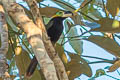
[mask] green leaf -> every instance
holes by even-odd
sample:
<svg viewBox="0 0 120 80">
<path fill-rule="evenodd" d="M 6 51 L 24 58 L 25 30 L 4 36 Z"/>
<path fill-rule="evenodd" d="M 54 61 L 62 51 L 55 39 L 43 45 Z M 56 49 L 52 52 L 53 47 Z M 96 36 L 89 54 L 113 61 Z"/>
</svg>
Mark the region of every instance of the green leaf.
<svg viewBox="0 0 120 80">
<path fill-rule="evenodd" d="M 58 11 L 62 11 L 62 10 L 57 8 L 51 7 L 45 7 L 43 8 L 39 8 L 40 12 L 42 16 L 51 17 L 57 13 Z"/>
<path fill-rule="evenodd" d="M 115 33 L 120 32 L 120 21 L 117 21 L 117 25 L 115 22 L 114 24 L 114 20 L 109 18 L 104 18 L 100 19 L 99 21 L 97 21 L 101 26 L 98 28 L 90 30 L 93 31 L 99 31 L 104 32 Z M 116 21 L 116 20 L 115 19 L 115 21 Z"/>
<path fill-rule="evenodd" d="M 65 64 L 68 62 L 67 57 L 64 52 L 64 48 L 59 44 L 56 44 L 55 48 L 60 57 L 64 63 Z"/>
<path fill-rule="evenodd" d="M 102 0 L 90 0 L 93 1 L 91 3 L 91 5 L 96 6 L 98 7 L 96 8 L 103 8 L 103 4 Z"/>
<path fill-rule="evenodd" d="M 96 18 L 94 19 L 98 19 L 102 18 L 102 16 L 100 12 L 96 9 L 92 8 L 92 10 L 91 10 L 89 15 L 87 16 L 92 16 Z"/>
<path fill-rule="evenodd" d="M 110 14 L 112 14 L 112 16 L 116 16 L 118 12 L 117 9 L 118 8 L 120 8 L 120 0 L 107 0 L 107 2 L 106 7 Z"/>
<path fill-rule="evenodd" d="M 61 44 L 65 42 L 64 33 L 62 33 L 59 40 L 56 42 L 59 44 Z"/>
<path fill-rule="evenodd" d="M 45 0 L 36 0 L 38 4 L 39 3 L 41 2 Z"/>
<path fill-rule="evenodd" d="M 9 25 L 12 29 L 13 31 L 18 32 L 18 28 L 17 27 L 13 21 L 13 20 L 10 16 L 6 15 L 6 20 Z"/>
<path fill-rule="evenodd" d="M 69 72 L 69 76 L 68 74 L 70 80 L 75 80 L 73 79 L 81 75 L 82 74 L 84 74 L 90 77 L 92 76 L 92 72 L 90 67 L 86 61 L 78 55 L 76 54 L 69 54 L 70 58 L 71 56 L 71 60 L 67 65 L 67 72 Z"/>
<path fill-rule="evenodd" d="M 72 17 L 71 17 L 74 22 L 75 25 L 79 25 L 83 24 L 82 20 L 82 16 L 78 14 L 76 15 Z"/>
<path fill-rule="evenodd" d="M 44 24 L 47 25 L 48 23 L 51 19 L 46 17 L 42 18 L 44 19 Z M 45 26 L 45 27 L 46 27 L 47 26 Z"/>
<path fill-rule="evenodd" d="M 71 21 L 67 19 L 67 20 L 64 21 L 65 31 L 68 32 L 71 28 L 72 27 L 75 25 L 71 22 L 73 21 Z"/>
<path fill-rule="evenodd" d="M 79 39 L 71 39 L 73 40 L 69 40 L 69 42 L 70 44 L 77 54 L 81 55 L 83 51 L 83 41 L 82 41 Z M 68 37 L 71 37 L 78 36 L 77 29 L 74 27 L 73 26 L 68 34 Z"/>
<path fill-rule="evenodd" d="M 25 75 L 27 69 L 29 65 L 31 60 L 30 61 L 29 54 L 29 53 L 23 49 L 20 55 L 16 56 L 15 55 L 16 64 L 19 70 L 20 77 L 23 77 L 21 76 Z M 30 80 L 37 80 L 37 79 L 41 80 L 41 77 L 39 71 L 37 69 L 37 67 L 33 75 Z"/>
<path fill-rule="evenodd" d="M 101 47 L 112 54 L 118 57 L 120 57 L 120 47 L 114 40 L 107 37 L 101 36 L 90 36 L 87 40 L 92 42 Z"/>
<path fill-rule="evenodd" d="M 6 57 L 9 61 L 10 60 L 12 59 L 14 55 L 13 50 L 11 45 L 9 45 L 7 55 L 6 53 Z"/>
<path fill-rule="evenodd" d="M 28 47 L 30 46 L 28 40 L 27 41 L 27 36 L 28 35 L 24 34 L 22 36 L 22 44 Z"/>
<path fill-rule="evenodd" d="M 68 10 L 69 11 L 74 11 L 75 9 L 75 7 L 69 3 L 65 1 L 59 0 L 50 0 L 56 3 L 58 5 L 64 9 Z"/>
</svg>

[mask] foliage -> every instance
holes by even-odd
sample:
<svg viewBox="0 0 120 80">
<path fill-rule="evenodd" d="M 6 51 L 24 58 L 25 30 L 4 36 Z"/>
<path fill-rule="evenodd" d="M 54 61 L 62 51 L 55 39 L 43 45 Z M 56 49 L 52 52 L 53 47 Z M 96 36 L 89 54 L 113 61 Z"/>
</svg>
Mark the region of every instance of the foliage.
<svg viewBox="0 0 120 80">
<path fill-rule="evenodd" d="M 113 65 L 108 69 L 110 73 L 111 72 L 114 71 L 120 67 L 119 63 L 120 51 L 120 47 L 115 38 L 117 37 L 120 38 L 119 34 L 120 30 L 120 21 L 118 20 L 119 16 L 120 9 L 120 0 L 74 0 L 73 3 L 69 2 L 73 0 L 49 0 L 52 2 L 58 5 L 60 7 L 56 7 L 55 5 L 50 6 L 45 4 L 43 0 L 37 0 L 37 1 L 40 6 L 39 5 L 40 12 L 43 16 L 44 24 L 47 24 L 51 17 L 59 11 L 73 11 L 81 7 L 76 16 L 74 16 L 71 18 L 65 20 L 64 23 L 65 29 L 61 37 L 56 45 L 56 50 L 61 58 L 66 68 L 70 80 L 72 80 L 77 77 L 78 77 L 82 74 L 84 74 L 93 79 L 101 76 L 107 74 L 104 70 L 100 69 L 96 71 L 96 73 L 94 77 L 90 77 L 92 76 L 92 71 L 90 66 L 89 65 L 90 61 L 84 59 L 85 56 L 81 54 L 84 52 L 83 45 L 84 44 L 83 40 L 88 40 L 86 41 L 92 42 L 101 47 L 116 57 L 116 59 L 109 61 L 111 60 L 106 60 L 101 58 L 95 57 L 94 58 L 103 60 L 103 62 L 112 63 Z M 30 62 L 30 59 L 33 54 L 32 49 L 27 40 L 26 35 L 23 31 L 19 29 L 10 16 L 6 17 L 9 30 L 9 49 L 7 54 L 7 58 L 10 62 L 9 64 L 10 68 L 9 70 L 11 75 L 13 74 L 17 75 L 11 70 L 17 66 L 19 73 L 20 79 L 21 77 L 22 79 L 25 74 L 26 68 Z M 36 71 L 31 80 L 36 80 L 42 78 L 39 74 L 39 69 L 36 69 Z M 24 5 L 21 5 L 24 9 L 28 17 L 33 20 L 30 10 Z M 72 50 L 66 50 L 65 47 L 66 47 L 68 46 L 72 47 Z M 102 34 L 102 36 L 98 34 L 93 32 L 98 32 Z M 109 33 L 112 37 L 111 37 L 107 34 L 105 33 Z M 87 56 L 85 57 L 91 58 L 91 56 Z M 97 28 L 96 25 L 101 25 Z M 92 27 L 90 26 L 88 25 L 92 25 Z M 92 24 L 95 23 L 95 25 Z M 67 46 L 64 45 L 68 44 L 67 45 Z M 40 7 L 43 6 L 45 7 Z M 90 30 L 88 29 L 91 28 Z M 1 41 L 0 44 L 1 46 Z"/>
</svg>

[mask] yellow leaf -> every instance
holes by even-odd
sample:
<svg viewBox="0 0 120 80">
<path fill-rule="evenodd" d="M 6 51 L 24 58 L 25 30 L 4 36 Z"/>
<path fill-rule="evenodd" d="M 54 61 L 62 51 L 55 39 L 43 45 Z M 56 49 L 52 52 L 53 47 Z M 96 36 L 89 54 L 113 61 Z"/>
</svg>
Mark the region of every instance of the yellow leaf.
<svg viewBox="0 0 120 80">
<path fill-rule="evenodd" d="M 6 78 L 10 78 L 10 74 L 7 72 L 5 72 L 5 76 Z"/>
<path fill-rule="evenodd" d="M 67 75 L 69 76 L 71 72 L 72 71 L 67 71 Z"/>
<path fill-rule="evenodd" d="M 116 15 L 118 16 L 120 10 L 117 6 L 117 10 Z"/>
<path fill-rule="evenodd" d="M 115 63 L 108 69 L 110 70 L 106 72 L 112 72 L 116 70 L 120 67 L 120 60 L 119 60 L 115 61 Z"/>
<path fill-rule="evenodd" d="M 114 19 L 112 26 L 114 28 L 116 28 L 120 27 L 119 21 L 115 20 Z"/>
<path fill-rule="evenodd" d="M 1 76 L 0 79 L 1 80 L 3 80 Z"/>
<path fill-rule="evenodd" d="M 17 46 L 15 49 L 15 55 L 20 55 L 22 51 L 22 47 L 21 46 Z"/>
</svg>

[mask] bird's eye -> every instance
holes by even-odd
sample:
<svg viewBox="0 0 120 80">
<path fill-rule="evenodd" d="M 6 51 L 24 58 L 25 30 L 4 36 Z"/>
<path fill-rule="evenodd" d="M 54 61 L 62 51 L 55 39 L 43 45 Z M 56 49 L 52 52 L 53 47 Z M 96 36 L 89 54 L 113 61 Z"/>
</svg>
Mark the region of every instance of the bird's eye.
<svg viewBox="0 0 120 80">
<path fill-rule="evenodd" d="M 72 14 L 72 12 L 70 11 L 65 11 L 64 14 L 70 14 L 68 13 Z"/>
</svg>

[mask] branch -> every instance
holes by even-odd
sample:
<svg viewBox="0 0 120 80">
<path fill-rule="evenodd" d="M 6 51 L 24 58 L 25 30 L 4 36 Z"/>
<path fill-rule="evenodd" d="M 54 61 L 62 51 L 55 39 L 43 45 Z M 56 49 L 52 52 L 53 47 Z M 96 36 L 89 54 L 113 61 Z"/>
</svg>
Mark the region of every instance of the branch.
<svg viewBox="0 0 120 80">
<path fill-rule="evenodd" d="M 50 57 L 53 61 L 56 69 L 59 77 L 60 79 L 61 80 L 68 80 L 68 77 L 66 73 L 64 65 L 61 60 L 57 53 L 56 52 L 49 38 L 48 37 L 46 30 L 44 25 L 40 14 L 39 9 L 37 6 L 37 4 L 36 0 L 26 0 L 26 1 L 28 4 L 31 10 L 31 12 L 34 18 L 35 22 L 37 25 L 42 31 L 43 36 L 42 37 L 45 47 L 46 50 Z"/>
<path fill-rule="evenodd" d="M 52 0 L 58 2 L 65 5 L 70 8 L 73 9 L 74 12 L 75 8 L 70 6 L 66 3 L 64 3 L 58 0 Z M 95 22 L 96 22 L 96 20 L 89 16 L 80 11 L 77 11 L 84 16 L 88 17 L 90 19 Z M 91 1 L 93 0 L 89 1 L 90 4 Z M 85 7 L 87 5 L 86 3 Z"/>
<path fill-rule="evenodd" d="M 27 34 L 27 38 L 29 42 L 32 47 L 33 51 L 34 52 L 37 59 L 39 63 L 44 75 L 46 79 L 47 80 L 58 80 L 57 78 L 56 71 L 54 65 L 54 64 L 50 58 L 49 57 L 45 49 L 42 39 L 42 30 L 37 27 L 33 22 L 33 21 L 28 18 L 25 13 L 23 8 L 17 4 L 15 3 L 4 3 L 4 1 L 6 1 L 8 0 L 2 0 L 2 4 L 3 3 L 4 7 L 8 13 L 18 25 L 19 27 L 23 29 L 23 31 Z M 8 1 L 9 2 L 9 0 Z"/>
<path fill-rule="evenodd" d="M 84 34 L 89 33 L 92 31 L 90 30 L 88 31 L 87 31 L 83 33 L 80 35 L 68 37 L 64 37 L 64 38 L 68 38 L 69 39 L 62 44 L 62 45 L 66 44 L 68 42 L 73 39 L 80 37 L 82 37 Z"/>
<path fill-rule="evenodd" d="M 109 12 L 107 11 L 104 0 L 102 0 L 103 6 L 103 7 L 107 18 L 109 16 Z"/>
<path fill-rule="evenodd" d="M 3 77 L 1 78 L 6 79 L 6 77 L 7 77 L 5 73 L 7 73 L 6 64 L 6 54 L 8 50 L 8 30 L 7 25 L 5 19 L 5 13 L 3 8 L 1 4 L 0 7 L 0 37 L 1 41 L 0 44 L 1 42 L 0 51 L 0 77 Z M 10 76 L 9 75 L 9 77 L 10 77 Z"/>
<path fill-rule="evenodd" d="M 80 5 L 80 9 L 84 8 L 86 6 L 93 1 L 91 0 L 87 1 L 89 0 L 84 0 L 84 2 Z"/>
</svg>

